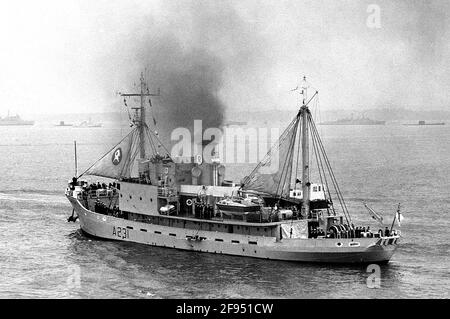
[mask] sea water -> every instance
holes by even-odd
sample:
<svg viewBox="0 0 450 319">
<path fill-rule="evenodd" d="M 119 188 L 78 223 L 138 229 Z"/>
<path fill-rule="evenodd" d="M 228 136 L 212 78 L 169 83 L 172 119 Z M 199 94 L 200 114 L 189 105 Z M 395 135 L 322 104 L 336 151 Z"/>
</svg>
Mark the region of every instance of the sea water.
<svg viewBox="0 0 450 319">
<path fill-rule="evenodd" d="M 450 125 L 421 127 L 396 125 L 366 126 L 319 126 L 327 153 L 355 224 L 368 226 L 375 230 L 380 227 L 369 216 L 363 205 L 363 201 L 384 216 L 386 226 L 390 226 L 399 202 L 404 219 L 400 228 L 402 236 L 400 245 L 390 262 L 380 267 L 379 272 L 373 273 L 365 266 L 316 265 L 182 251 L 123 242 L 104 241 L 85 237 L 79 230 L 79 223 L 67 223 L 72 209 L 64 194 L 67 182 L 74 174 L 73 140 L 77 140 L 79 173 L 105 153 L 128 131 L 109 124 L 102 128 L 78 129 L 71 127 L 56 127 L 38 124 L 32 127 L 0 127 L 0 298 L 273 298 L 448 298 L 450 289 L 449 235 L 450 179 Z M 229 165 L 226 179 L 238 181 L 252 170 L 254 163 Z M 374 274 L 381 280 L 373 281 Z"/>
</svg>

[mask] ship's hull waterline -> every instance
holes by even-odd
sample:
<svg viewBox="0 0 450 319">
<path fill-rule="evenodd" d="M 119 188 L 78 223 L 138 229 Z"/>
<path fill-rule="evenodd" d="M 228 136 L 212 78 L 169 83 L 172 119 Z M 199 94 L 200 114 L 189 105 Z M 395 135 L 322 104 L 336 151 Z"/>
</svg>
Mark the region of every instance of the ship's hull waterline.
<svg viewBox="0 0 450 319">
<path fill-rule="evenodd" d="M 122 219 L 93 212 L 85 208 L 75 197 L 67 196 L 79 218 L 82 230 L 89 235 L 104 239 L 119 240 L 155 246 L 200 252 L 242 256 L 266 259 L 302 262 L 329 263 L 385 263 L 389 261 L 397 247 L 399 236 L 377 238 L 307 239 L 284 239 L 277 241 L 275 237 L 252 236 L 211 231 L 198 231 L 191 229 L 164 226 Z"/>
</svg>

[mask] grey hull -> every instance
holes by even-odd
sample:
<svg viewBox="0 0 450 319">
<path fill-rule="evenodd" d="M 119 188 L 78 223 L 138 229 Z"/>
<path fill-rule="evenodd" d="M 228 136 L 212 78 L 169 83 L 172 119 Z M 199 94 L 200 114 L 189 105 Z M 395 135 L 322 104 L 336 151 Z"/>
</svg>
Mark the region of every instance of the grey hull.
<svg viewBox="0 0 450 319">
<path fill-rule="evenodd" d="M 388 262 L 397 248 L 398 236 L 377 238 L 337 239 L 287 239 L 278 240 L 274 237 L 255 236 L 206 231 L 197 231 L 190 229 L 171 227 L 126 220 L 96 213 L 86 209 L 77 199 L 69 196 L 70 201 L 79 217 L 81 229 L 89 235 L 105 239 L 126 241 L 155 246 L 179 249 L 183 250 L 260 258 L 274 260 L 279 260 L 301 262 L 328 263 L 384 263 Z M 204 240 L 193 240 L 200 237 Z"/>
</svg>

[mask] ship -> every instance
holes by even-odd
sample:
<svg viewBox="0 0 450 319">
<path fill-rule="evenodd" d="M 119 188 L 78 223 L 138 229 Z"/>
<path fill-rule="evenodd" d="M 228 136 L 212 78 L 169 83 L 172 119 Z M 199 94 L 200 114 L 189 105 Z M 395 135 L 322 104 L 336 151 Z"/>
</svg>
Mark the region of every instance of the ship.
<svg viewBox="0 0 450 319">
<path fill-rule="evenodd" d="M 150 91 L 141 73 L 140 92 L 121 94 L 124 98 L 140 97 L 140 106 L 134 107 L 135 113 L 131 121 L 130 131 L 123 139 L 80 175 L 75 167 L 76 174 L 69 182 L 65 194 L 73 209 L 68 221 L 79 221 L 81 231 L 89 237 L 162 247 L 187 251 L 297 262 L 322 263 L 388 263 L 400 243 L 400 231 L 392 227 L 373 231 L 368 228 L 354 225 L 309 109 L 309 104 L 319 96 L 317 91 L 309 98 L 307 94 L 309 86 L 304 78 L 302 84 L 303 102 L 300 102 L 291 122 L 265 156 L 238 185 L 225 181 L 226 166 L 218 160 L 205 160 L 199 153 L 189 159 L 172 157 L 154 130 L 150 129 L 146 122 L 146 100 L 158 95 Z M 106 178 L 108 182 L 89 183 L 86 179 L 90 176 Z M 316 161 L 319 181 L 314 182 L 309 179 Z M 370 209 L 371 217 L 383 222 L 379 215 Z M 277 161 L 278 169 L 271 166 Z M 401 211 L 399 207 L 393 220 Z"/>
<path fill-rule="evenodd" d="M 317 123 L 320 125 L 385 125 L 386 121 L 378 120 L 374 120 L 363 116 L 359 118 L 353 118 L 353 115 L 352 117 L 339 119 L 335 121 L 325 121 L 327 122 Z"/>
<path fill-rule="evenodd" d="M 98 128 L 102 127 L 103 124 L 102 123 L 98 123 L 94 122 L 89 118 L 89 120 L 82 121 L 82 122 L 76 125 L 74 125 L 74 127 L 79 128 Z"/>
<path fill-rule="evenodd" d="M 60 121 L 59 123 L 54 126 L 59 127 L 71 127 L 74 125 L 72 124 L 63 122 L 65 121 Z"/>
<path fill-rule="evenodd" d="M 445 125 L 445 122 L 439 122 L 429 123 L 425 123 L 427 122 L 422 120 L 417 123 L 409 124 L 402 124 L 405 126 L 419 126 L 436 125 Z"/>
<path fill-rule="evenodd" d="M 6 117 L 2 118 L 0 116 L 0 126 L 30 126 L 34 125 L 35 122 L 34 121 L 24 120 L 18 115 L 12 116 L 9 115 L 9 111 L 8 110 L 8 114 Z"/>
<path fill-rule="evenodd" d="M 249 123 L 245 121 L 241 121 L 229 120 L 231 121 L 227 121 L 224 125 L 225 126 L 244 126 L 248 124 Z"/>
</svg>

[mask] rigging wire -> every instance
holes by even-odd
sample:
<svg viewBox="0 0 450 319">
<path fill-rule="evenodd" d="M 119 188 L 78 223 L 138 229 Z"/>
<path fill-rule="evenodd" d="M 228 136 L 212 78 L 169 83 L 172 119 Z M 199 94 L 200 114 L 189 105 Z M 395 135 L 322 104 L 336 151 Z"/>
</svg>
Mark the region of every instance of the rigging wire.
<svg viewBox="0 0 450 319">
<path fill-rule="evenodd" d="M 321 140 L 318 136 L 318 132 L 316 127 L 313 121 L 310 120 L 312 131 L 316 134 L 319 147 L 324 157 L 324 160 L 330 175 L 331 180 L 336 191 L 336 194 L 343 210 L 345 216 L 348 224 L 351 223 L 351 218 L 347 207 L 336 179 L 335 175 L 333 171 L 327 155 L 325 149 Z"/>
<path fill-rule="evenodd" d="M 151 147 L 154 154 L 155 155 L 159 154 L 155 145 L 154 144 L 153 139 L 151 137 L 149 132 L 150 130 L 146 124 L 145 127 L 145 131 Z"/>
<path fill-rule="evenodd" d="M 345 218 L 348 225 L 351 223 L 351 217 L 331 165 L 313 118 L 312 112 L 306 112 L 302 115 L 306 117 L 306 121 L 311 133 L 311 138 L 316 162 L 318 167 L 319 177 L 322 185 L 326 186 L 325 199 L 328 196 L 333 214 L 336 215 L 336 211 L 332 199 L 330 185 L 327 176 L 327 171 L 330 178 L 330 181 L 336 193 L 336 196 L 342 209 Z M 293 120 L 292 120 L 279 139 L 271 148 L 264 158 L 246 178 L 241 186 L 241 189 L 253 179 L 260 167 L 267 164 L 271 157 L 274 150 L 279 149 L 289 136 L 293 137 L 288 147 L 287 154 L 277 185 L 275 194 L 278 196 L 278 204 L 282 196 L 287 180 L 289 184 L 292 177 L 292 165 L 289 167 L 289 162 L 293 161 L 295 150 L 297 136 L 297 132 L 301 142 L 302 132 L 298 131 L 301 126 L 300 118 L 301 112 L 300 110 Z M 297 155 L 295 169 L 295 183 L 297 183 L 299 161 L 300 143 L 298 143 Z M 316 92 L 307 103 L 308 105 L 317 94 Z M 314 106 L 318 107 L 318 98 L 314 102 Z M 327 207 L 328 213 L 331 207 Z M 280 194 L 280 186 L 282 190 Z"/>
<path fill-rule="evenodd" d="M 293 149 L 295 144 L 295 137 L 297 133 L 298 123 L 299 118 L 297 115 L 295 122 L 296 122 L 294 126 L 293 127 L 294 132 L 293 136 L 294 138 L 291 138 L 290 144 L 288 149 L 286 161 L 285 159 L 282 170 L 278 184 L 276 189 L 276 193 L 277 195 L 280 189 L 281 181 L 283 181 L 281 191 L 278 197 L 278 204 L 282 197 L 285 186 L 286 180 L 288 179 L 288 175 L 291 175 L 292 171 L 290 168 L 292 168 L 292 161 Z M 284 176 L 285 169 L 287 169 L 286 173 Z M 290 180 L 291 176 L 289 176 L 289 182 L 290 184 Z"/>
<path fill-rule="evenodd" d="M 170 154 L 170 153 L 163 143 L 161 141 L 157 135 L 152 133 L 158 142 L 165 151 L 167 156 L 173 160 Z"/>
<path fill-rule="evenodd" d="M 264 157 L 252 171 L 244 180 L 240 188 L 241 189 L 242 189 L 244 185 L 248 183 L 254 176 L 258 170 L 269 161 L 272 154 L 272 153 L 275 149 L 280 147 L 280 146 L 284 141 L 289 133 L 291 129 L 297 120 L 298 114 L 297 114 L 290 123 L 279 138 L 276 143 L 274 143 Z"/>
<path fill-rule="evenodd" d="M 135 146 L 135 140 L 137 132 L 137 129 L 135 129 L 131 138 L 131 142 L 132 141 L 129 147 L 129 149 L 126 156 L 124 164 L 119 175 L 119 178 L 124 176 L 124 171 L 130 169 L 130 173 L 131 171 L 130 167 L 132 163 L 131 157 L 131 153 L 133 152 L 133 146 Z M 137 150 L 137 147 L 136 148 Z"/>
<path fill-rule="evenodd" d="M 129 110 L 127 102 L 126 97 L 124 97 L 124 104 L 127 111 L 128 117 L 130 122 L 133 124 L 133 120 Z"/>
<path fill-rule="evenodd" d="M 317 138 L 313 131 L 312 137 L 313 145 L 313 147 L 315 156 L 318 168 L 319 176 L 322 186 L 323 188 L 324 182 L 322 181 L 325 181 L 326 193 L 324 191 L 324 194 L 328 193 L 328 197 L 330 201 L 332 210 L 334 215 L 336 215 L 336 212 L 333 203 L 327 178 L 326 177 L 325 171 L 320 153 L 318 149 L 317 142 Z M 327 211 L 329 212 L 329 207 L 327 207 Z"/>
<path fill-rule="evenodd" d="M 316 140 L 318 147 L 318 148 L 322 154 L 323 155 L 325 164 L 330 176 L 331 180 L 331 181 L 336 192 L 336 197 L 337 197 L 344 214 L 345 217 L 347 221 L 347 223 L 349 223 L 349 219 L 348 212 L 346 209 L 345 203 L 344 201 L 333 172 L 331 166 L 327 161 L 326 154 L 324 148 L 320 148 L 321 141 L 317 131 L 313 129 L 313 122 L 312 125 L 312 131 L 315 135 Z M 328 191 L 329 191 L 329 187 L 327 186 Z M 331 195 L 329 192 L 329 196 L 331 197 Z"/>
<path fill-rule="evenodd" d="M 297 143 L 297 154 L 296 163 L 295 174 L 294 187 L 292 188 L 296 189 L 297 182 L 298 178 L 298 170 L 300 158 L 300 143 Z M 298 141 L 301 141 L 302 123 L 303 122 L 299 121 L 298 136 Z M 297 139 L 297 136 L 296 137 Z"/>
</svg>

